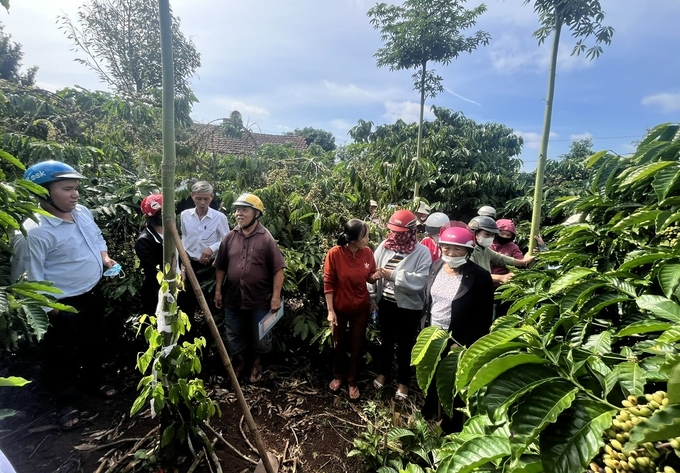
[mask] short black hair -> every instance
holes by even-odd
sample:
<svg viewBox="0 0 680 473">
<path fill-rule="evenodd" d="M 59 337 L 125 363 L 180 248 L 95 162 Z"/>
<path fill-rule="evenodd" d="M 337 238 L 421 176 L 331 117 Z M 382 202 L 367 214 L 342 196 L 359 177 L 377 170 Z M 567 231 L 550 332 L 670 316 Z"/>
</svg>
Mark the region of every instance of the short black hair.
<svg viewBox="0 0 680 473">
<path fill-rule="evenodd" d="M 338 238 L 337 243 L 340 247 L 350 242 L 360 240 L 368 231 L 368 227 L 366 223 L 359 219 L 351 219 L 344 224 L 343 231 Z"/>
</svg>

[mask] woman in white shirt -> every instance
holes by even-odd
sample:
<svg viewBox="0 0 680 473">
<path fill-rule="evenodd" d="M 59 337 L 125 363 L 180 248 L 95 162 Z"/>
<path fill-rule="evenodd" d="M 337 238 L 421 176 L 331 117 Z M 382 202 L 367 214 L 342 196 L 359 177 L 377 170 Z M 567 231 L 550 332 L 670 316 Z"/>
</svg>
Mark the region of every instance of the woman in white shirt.
<svg viewBox="0 0 680 473">
<path fill-rule="evenodd" d="M 469 229 L 461 227 L 442 228 L 439 238 L 439 245 L 442 257 L 431 265 L 426 290 L 426 311 L 432 326 L 437 326 L 449 332 L 457 345 L 468 347 L 489 331 L 492 322 L 494 295 L 493 283 L 489 272 L 470 260 L 474 245 L 474 234 Z M 422 413 L 427 417 L 435 415 L 440 402 L 435 390 L 436 382 L 432 381 Z M 453 421 L 446 418 L 441 427 L 446 431 L 449 426 L 456 428 L 462 419 L 455 419 L 455 414 Z"/>
</svg>

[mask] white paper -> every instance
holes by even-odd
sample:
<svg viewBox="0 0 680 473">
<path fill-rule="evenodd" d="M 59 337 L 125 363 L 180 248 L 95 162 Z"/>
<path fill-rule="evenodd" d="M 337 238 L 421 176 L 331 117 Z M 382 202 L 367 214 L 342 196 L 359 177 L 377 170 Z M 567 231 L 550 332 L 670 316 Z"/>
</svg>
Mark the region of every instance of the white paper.
<svg viewBox="0 0 680 473">
<path fill-rule="evenodd" d="M 276 312 L 270 312 L 260 321 L 258 325 L 259 333 L 259 339 L 262 340 L 273 327 L 282 317 L 284 313 L 284 305 L 282 299 L 280 309 Z"/>
</svg>

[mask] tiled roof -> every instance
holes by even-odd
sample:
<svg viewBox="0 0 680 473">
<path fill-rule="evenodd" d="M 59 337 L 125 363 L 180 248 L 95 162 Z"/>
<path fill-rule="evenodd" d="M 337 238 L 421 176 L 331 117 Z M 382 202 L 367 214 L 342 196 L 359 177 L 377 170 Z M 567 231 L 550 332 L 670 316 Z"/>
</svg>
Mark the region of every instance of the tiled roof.
<svg viewBox="0 0 680 473">
<path fill-rule="evenodd" d="M 241 137 L 229 137 L 225 135 L 221 125 L 201 124 L 194 124 L 195 135 L 189 139 L 189 143 L 194 146 L 197 152 L 202 153 L 211 153 L 217 155 L 248 155 L 255 154 L 258 148 L 265 144 L 269 144 L 282 145 L 287 143 L 291 144 L 293 149 L 302 150 L 307 149 L 307 145 L 304 137 L 297 135 L 278 135 L 257 133 L 244 131 Z"/>
</svg>

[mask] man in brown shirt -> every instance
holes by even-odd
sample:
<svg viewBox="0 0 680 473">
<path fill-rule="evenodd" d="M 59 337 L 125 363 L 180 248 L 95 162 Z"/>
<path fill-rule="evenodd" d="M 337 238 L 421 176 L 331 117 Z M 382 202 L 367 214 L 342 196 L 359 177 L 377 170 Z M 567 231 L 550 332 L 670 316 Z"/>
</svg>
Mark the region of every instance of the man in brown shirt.
<svg viewBox="0 0 680 473">
<path fill-rule="evenodd" d="M 260 381 L 262 377 L 262 367 L 260 355 L 271 351 L 271 331 L 263 339 L 259 338 L 258 324 L 269 312 L 277 312 L 281 306 L 281 290 L 283 285 L 285 264 L 280 250 L 268 230 L 258 222 L 264 210 L 263 203 L 258 197 L 252 194 L 243 194 L 234 203 L 236 219 L 238 226 L 225 236 L 219 248 L 214 264 L 216 268 L 216 285 L 214 303 L 218 309 L 224 307 L 225 321 L 226 345 L 232 357 L 244 354 L 243 359 L 237 366 L 237 374 L 252 359 L 250 382 Z"/>
</svg>

